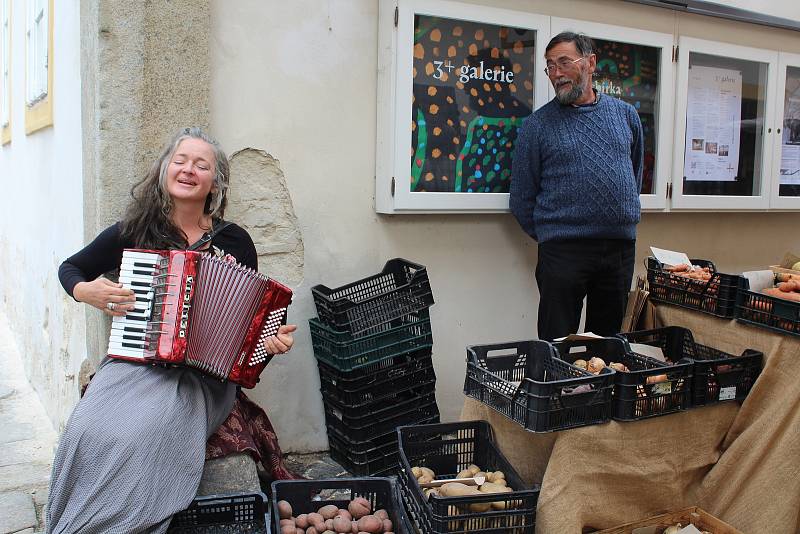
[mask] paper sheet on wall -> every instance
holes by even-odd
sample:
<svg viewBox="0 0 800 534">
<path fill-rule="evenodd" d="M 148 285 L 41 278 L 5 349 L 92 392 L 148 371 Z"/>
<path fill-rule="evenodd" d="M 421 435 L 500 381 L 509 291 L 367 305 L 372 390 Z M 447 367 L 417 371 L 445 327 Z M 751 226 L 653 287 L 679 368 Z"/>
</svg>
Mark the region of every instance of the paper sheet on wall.
<svg viewBox="0 0 800 534">
<path fill-rule="evenodd" d="M 780 184 L 787 185 L 800 185 L 800 79 L 787 73 L 784 107 L 781 162 L 780 171 Z M 790 72 L 795 73 L 794 69 Z"/>
<path fill-rule="evenodd" d="M 687 181 L 735 181 L 738 171 L 741 120 L 742 76 L 740 71 L 713 67 L 693 66 L 689 71 L 688 97 L 686 123 L 684 176 Z"/>
</svg>

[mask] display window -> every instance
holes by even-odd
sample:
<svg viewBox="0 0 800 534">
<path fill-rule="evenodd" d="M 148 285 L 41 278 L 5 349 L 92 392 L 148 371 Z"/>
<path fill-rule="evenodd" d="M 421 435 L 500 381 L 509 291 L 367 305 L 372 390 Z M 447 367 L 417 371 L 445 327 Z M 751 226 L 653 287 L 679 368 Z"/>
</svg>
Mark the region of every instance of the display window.
<svg viewBox="0 0 800 534">
<path fill-rule="evenodd" d="M 777 53 L 768 51 L 693 39 L 681 38 L 679 63 L 678 112 L 681 119 L 676 126 L 675 178 L 673 208 L 706 208 L 761 209 L 768 207 L 773 144 L 777 134 L 771 126 L 774 105 L 769 95 L 774 91 Z"/>
<path fill-rule="evenodd" d="M 775 182 L 769 207 L 781 209 L 793 209 L 800 208 L 800 55 L 781 53 L 779 58 L 778 77 L 778 93 L 775 129 L 776 129 L 776 139 L 772 170 L 772 178 Z"/>
<path fill-rule="evenodd" d="M 547 100 L 546 76 L 541 72 L 547 17 L 472 5 L 432 1 L 398 1 L 393 49 L 384 56 L 388 69 L 381 69 L 394 79 L 385 110 L 379 112 L 379 135 L 390 141 L 387 146 L 379 146 L 377 169 L 377 206 L 379 212 L 448 211 L 507 211 L 512 158 L 518 129 L 530 114 Z M 389 42 L 384 30 L 382 42 Z"/>
</svg>

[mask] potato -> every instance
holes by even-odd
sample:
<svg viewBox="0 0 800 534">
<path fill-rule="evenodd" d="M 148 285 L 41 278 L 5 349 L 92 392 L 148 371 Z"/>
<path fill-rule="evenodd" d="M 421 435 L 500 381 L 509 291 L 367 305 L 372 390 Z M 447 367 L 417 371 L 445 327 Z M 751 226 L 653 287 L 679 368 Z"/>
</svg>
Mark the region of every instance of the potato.
<svg viewBox="0 0 800 534">
<path fill-rule="evenodd" d="M 501 485 L 489 482 L 485 482 L 478 490 L 483 493 L 502 493 L 509 492 L 512 490 L 506 486 Z"/>
<path fill-rule="evenodd" d="M 362 497 L 358 497 L 351 501 L 348 506 L 348 510 L 353 518 L 357 520 L 371 512 L 371 507 L 369 501 Z"/>
<path fill-rule="evenodd" d="M 436 475 L 434 471 L 426 467 L 421 467 L 420 469 L 422 472 L 423 476 L 427 476 L 431 478 L 431 480 L 435 479 Z"/>
<path fill-rule="evenodd" d="M 351 520 L 340 515 L 332 519 L 332 530 L 342 533 L 343 532 L 351 532 L 352 528 Z"/>
<path fill-rule="evenodd" d="M 326 528 L 326 530 L 333 530 L 333 519 L 326 519 L 324 523 Z"/>
<path fill-rule="evenodd" d="M 481 471 L 481 468 L 474 464 L 470 464 L 467 468 L 472 474 L 473 476 L 477 473 Z"/>
<path fill-rule="evenodd" d="M 473 476 L 472 472 L 468 469 L 464 469 L 457 474 L 456 478 L 470 478 Z"/>
<path fill-rule="evenodd" d="M 393 525 L 390 519 L 386 518 L 385 517 L 382 521 L 382 527 L 384 532 L 387 532 L 392 530 Z"/>
<path fill-rule="evenodd" d="M 325 526 L 323 517 L 318 513 L 308 513 L 308 524 L 316 529 L 320 533 L 325 530 Z"/>
<path fill-rule="evenodd" d="M 295 522 L 296 526 L 303 529 L 307 528 L 309 525 L 308 518 L 308 514 L 301 514 L 296 517 Z"/>
<path fill-rule="evenodd" d="M 281 525 L 280 534 L 295 534 L 297 533 L 297 529 L 293 524 L 291 525 Z"/>
<path fill-rule="evenodd" d="M 351 524 L 351 531 L 349 531 L 353 534 L 357 534 L 359 531 L 357 524 L 357 521 L 352 521 Z"/>
<path fill-rule="evenodd" d="M 335 531 L 328 529 L 321 534 L 338 534 Z"/>
<path fill-rule="evenodd" d="M 287 519 L 292 517 L 293 512 L 290 503 L 284 500 L 280 500 L 277 504 L 279 515 L 279 519 Z"/>
<path fill-rule="evenodd" d="M 290 519 L 280 519 L 279 523 L 281 527 L 285 525 L 290 525 L 295 526 L 295 522 L 294 519 L 288 518 Z"/>
<path fill-rule="evenodd" d="M 422 484 L 431 482 L 435 479 L 434 478 L 427 475 L 428 474 L 424 474 L 417 479 L 418 483 Z"/>
<path fill-rule="evenodd" d="M 470 511 L 480 513 L 490 510 L 492 503 L 488 502 L 484 503 L 473 503 L 469 505 Z"/>
<path fill-rule="evenodd" d="M 456 482 L 443 484 L 439 489 L 439 494 L 448 497 L 453 497 L 471 495 L 479 492 L 475 486 L 468 486 L 464 484 Z"/>
<path fill-rule="evenodd" d="M 346 509 L 339 509 L 337 515 L 335 516 L 339 517 L 343 517 L 349 521 L 353 520 L 352 519 L 352 516 L 348 510 Z"/>
<path fill-rule="evenodd" d="M 322 507 L 318 511 L 319 515 L 321 515 L 325 520 L 330 519 L 336 516 L 336 515 L 339 510 L 338 506 L 334 505 L 327 505 Z"/>
<path fill-rule="evenodd" d="M 505 479 L 505 474 L 501 471 L 497 471 L 491 472 L 487 474 L 487 476 L 486 480 L 489 482 L 494 482 L 498 479 Z"/>
<path fill-rule="evenodd" d="M 305 534 L 320 534 L 321 531 L 317 531 L 316 527 L 310 526 L 305 530 Z"/>
<path fill-rule="evenodd" d="M 372 514 L 382 520 L 390 518 L 389 517 L 388 512 L 384 509 L 381 509 L 377 510 Z"/>
<path fill-rule="evenodd" d="M 365 515 L 359 519 L 357 524 L 360 531 L 366 532 L 374 534 L 380 534 L 384 528 L 382 528 L 383 524 L 382 521 L 373 515 Z"/>
<path fill-rule="evenodd" d="M 415 466 L 411 468 L 412 474 L 415 478 L 419 478 L 423 474 L 421 468 L 417 466 Z"/>
</svg>

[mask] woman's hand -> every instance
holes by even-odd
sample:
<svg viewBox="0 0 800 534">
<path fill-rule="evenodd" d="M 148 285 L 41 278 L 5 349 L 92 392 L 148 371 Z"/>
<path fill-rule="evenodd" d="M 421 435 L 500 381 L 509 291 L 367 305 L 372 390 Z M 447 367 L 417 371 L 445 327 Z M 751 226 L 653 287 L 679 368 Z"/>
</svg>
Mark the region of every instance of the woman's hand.
<svg viewBox="0 0 800 534">
<path fill-rule="evenodd" d="M 290 350 L 294 342 L 292 334 L 297 328 L 297 326 L 292 324 L 289 324 L 280 326 L 276 335 L 268 337 L 264 342 L 265 347 L 268 353 L 274 355 L 286 353 Z"/>
<path fill-rule="evenodd" d="M 133 291 L 124 287 L 119 283 L 115 283 L 105 278 L 101 277 L 89 282 L 80 282 L 73 287 L 73 297 L 78 301 L 86 303 L 99 309 L 108 315 L 113 316 L 124 316 L 129 311 L 135 309 L 135 296 Z"/>
</svg>

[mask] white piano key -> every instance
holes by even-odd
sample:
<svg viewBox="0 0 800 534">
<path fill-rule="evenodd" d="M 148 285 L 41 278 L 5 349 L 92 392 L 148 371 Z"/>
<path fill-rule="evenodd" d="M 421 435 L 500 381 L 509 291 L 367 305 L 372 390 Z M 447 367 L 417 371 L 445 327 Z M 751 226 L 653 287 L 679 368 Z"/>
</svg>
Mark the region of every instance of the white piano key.
<svg viewBox="0 0 800 534">
<path fill-rule="evenodd" d="M 110 355 L 118 356 L 122 356 L 141 359 L 145 361 L 145 354 L 144 350 L 137 350 L 114 346 L 109 345 L 107 353 Z"/>
<path fill-rule="evenodd" d="M 123 259 L 138 259 L 151 262 L 157 262 L 166 257 L 160 254 L 156 253 L 134 251 L 129 249 L 123 251 Z"/>
</svg>

